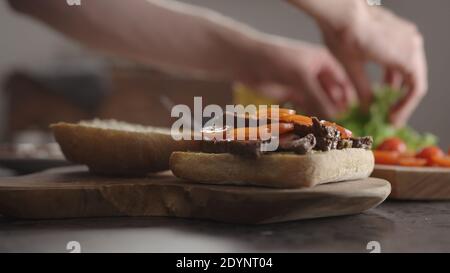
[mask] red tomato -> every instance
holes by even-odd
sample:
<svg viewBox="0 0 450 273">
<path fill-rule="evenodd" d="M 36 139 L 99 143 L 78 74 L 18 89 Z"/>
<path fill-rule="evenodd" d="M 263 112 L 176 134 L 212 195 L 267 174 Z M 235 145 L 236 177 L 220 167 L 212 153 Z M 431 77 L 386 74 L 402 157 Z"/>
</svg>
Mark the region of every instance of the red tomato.
<svg viewBox="0 0 450 273">
<path fill-rule="evenodd" d="M 382 151 L 394 151 L 399 153 L 403 153 L 406 152 L 407 148 L 407 147 L 404 141 L 399 138 L 395 137 L 385 139 L 378 147 L 377 150 Z"/>
<path fill-rule="evenodd" d="M 434 162 L 433 158 L 437 158 L 442 157 L 444 156 L 444 152 L 438 147 L 434 146 L 430 146 L 421 150 L 416 156 L 418 158 L 422 158 L 427 160 L 429 166 L 434 165 L 435 162 Z"/>
</svg>

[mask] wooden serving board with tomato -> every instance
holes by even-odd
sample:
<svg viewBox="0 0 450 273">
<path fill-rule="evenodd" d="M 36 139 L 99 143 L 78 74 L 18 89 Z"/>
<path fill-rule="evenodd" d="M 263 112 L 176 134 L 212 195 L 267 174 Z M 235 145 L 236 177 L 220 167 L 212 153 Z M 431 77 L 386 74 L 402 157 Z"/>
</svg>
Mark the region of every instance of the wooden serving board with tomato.
<svg viewBox="0 0 450 273">
<path fill-rule="evenodd" d="M 391 184 L 392 190 L 390 197 L 391 199 L 408 200 L 450 200 L 450 155 L 446 153 L 437 146 L 432 146 L 426 147 L 416 152 L 408 150 L 404 142 L 398 138 L 388 138 L 381 143 L 374 152 L 376 166 L 372 176 L 388 180 Z"/>
</svg>

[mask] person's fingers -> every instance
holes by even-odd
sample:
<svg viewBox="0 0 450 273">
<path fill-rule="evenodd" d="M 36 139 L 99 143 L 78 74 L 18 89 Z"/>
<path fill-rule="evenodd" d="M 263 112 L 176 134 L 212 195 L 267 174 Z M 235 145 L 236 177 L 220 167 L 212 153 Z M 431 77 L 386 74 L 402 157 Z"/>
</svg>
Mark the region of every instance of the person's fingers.
<svg viewBox="0 0 450 273">
<path fill-rule="evenodd" d="M 366 72 L 364 62 L 357 60 L 346 60 L 343 64 L 355 88 L 361 104 L 364 108 L 368 108 L 372 100 L 372 95 L 373 97 L 370 81 Z"/>
<path fill-rule="evenodd" d="M 403 82 L 403 76 L 401 72 L 397 69 L 392 67 L 387 67 L 389 68 L 386 68 L 384 76 L 384 83 L 394 89 L 399 90 L 402 88 Z"/>
<path fill-rule="evenodd" d="M 426 87 L 414 76 L 410 74 L 410 75 L 405 76 L 405 83 L 406 93 L 394 106 L 391 110 L 390 116 L 390 120 L 394 125 L 399 127 L 404 126 L 407 122 L 409 118 L 416 108 L 425 94 L 426 92 Z"/>
<path fill-rule="evenodd" d="M 291 99 L 291 90 L 288 89 L 284 86 L 278 84 L 272 83 L 268 84 L 251 85 L 252 89 L 256 90 L 263 95 L 277 101 L 284 101 L 289 100 L 290 97 Z"/>
<path fill-rule="evenodd" d="M 331 101 L 336 105 L 339 111 L 343 111 L 347 109 L 352 102 L 353 104 L 355 97 L 355 92 L 343 69 L 339 67 L 334 69 L 325 69 L 319 73 L 318 78 L 322 88 L 328 96 Z"/>
<path fill-rule="evenodd" d="M 291 88 L 287 88 L 288 91 L 289 89 L 289 95 L 285 101 L 282 102 L 287 102 L 293 104 L 299 109 L 301 113 L 305 114 L 309 114 L 313 112 L 314 109 L 311 107 L 313 106 L 308 103 L 307 96 L 304 95 L 304 92 L 299 92 L 299 90 L 297 89 Z"/>
<path fill-rule="evenodd" d="M 422 99 L 426 93 L 428 88 L 427 69 L 426 61 L 425 56 L 423 50 L 414 60 L 411 64 L 412 69 L 410 73 L 405 73 L 404 80 L 406 92 L 405 96 L 400 99 L 394 106 L 391 110 L 390 119 L 393 124 L 397 126 L 401 126 L 405 125 L 411 115 Z"/>
<path fill-rule="evenodd" d="M 345 104 L 345 96 L 343 93 L 343 91 L 337 82 L 329 72 L 325 71 L 320 73 L 319 72 L 318 79 L 320 84 L 325 93 L 329 98 L 331 102 L 335 104 L 335 105 L 340 111 L 344 109 L 346 105 Z"/>
<path fill-rule="evenodd" d="M 396 126 L 400 127 L 406 124 L 407 120 L 419 103 L 421 98 L 418 94 L 417 89 L 417 85 L 411 76 L 405 76 L 405 82 L 406 94 L 395 104 L 391 110 L 390 117 L 390 121 Z"/>
<path fill-rule="evenodd" d="M 306 88 L 308 88 L 308 93 L 306 98 L 307 100 L 307 104 L 309 104 L 311 109 L 313 109 L 312 114 L 317 115 L 319 118 L 328 119 L 335 117 L 339 110 L 336 104 L 332 102 L 330 98 L 322 87 L 320 83 L 317 78 L 311 78 L 306 83 Z"/>
</svg>

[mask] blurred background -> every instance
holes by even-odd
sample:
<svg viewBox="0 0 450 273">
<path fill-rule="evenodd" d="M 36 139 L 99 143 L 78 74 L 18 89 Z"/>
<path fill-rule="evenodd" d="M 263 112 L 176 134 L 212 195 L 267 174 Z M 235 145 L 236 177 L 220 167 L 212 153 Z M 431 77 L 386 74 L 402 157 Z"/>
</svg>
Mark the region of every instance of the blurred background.
<svg viewBox="0 0 450 273">
<path fill-rule="evenodd" d="M 0 142 L 26 143 L 31 142 L 46 143 L 51 139 L 45 131 L 50 123 L 60 121 L 76 121 L 95 117 L 116 119 L 149 125 L 162 126 L 170 126 L 170 108 L 173 103 L 193 104 L 193 95 L 203 96 L 205 104 L 215 103 L 221 105 L 232 103 L 231 83 L 198 81 L 180 76 L 168 75 L 121 60 L 104 57 L 95 52 L 90 52 L 43 25 L 11 11 L 5 1 L 0 2 Z M 450 25 L 450 1 L 446 0 L 423 1 L 419 0 L 381 0 L 381 4 L 417 24 L 425 38 L 429 69 L 429 93 L 411 119 L 410 125 L 420 131 L 428 131 L 437 135 L 443 148 L 450 144 L 449 108 L 450 98 L 450 78 L 447 74 L 450 66 L 450 37 L 448 29 Z M 268 33 L 320 43 L 321 38 L 317 28 L 311 19 L 282 0 L 183 0 L 181 1 L 211 8 Z M 375 80 L 378 74 L 376 68 L 371 67 L 371 73 Z"/>
</svg>

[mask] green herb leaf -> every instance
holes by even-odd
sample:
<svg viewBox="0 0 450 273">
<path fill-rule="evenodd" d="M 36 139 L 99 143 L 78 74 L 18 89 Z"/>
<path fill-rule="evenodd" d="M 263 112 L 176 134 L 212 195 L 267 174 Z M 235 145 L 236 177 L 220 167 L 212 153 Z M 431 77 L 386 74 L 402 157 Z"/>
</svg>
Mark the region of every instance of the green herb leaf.
<svg viewBox="0 0 450 273">
<path fill-rule="evenodd" d="M 421 134 L 408 126 L 398 129 L 393 127 L 388 120 L 390 109 L 402 95 L 402 93 L 389 87 L 379 88 L 375 93 L 373 102 L 368 112 L 364 112 L 360 106 L 354 106 L 341 118 L 336 121 L 339 124 L 347 128 L 353 132 L 355 136 L 366 136 L 371 135 L 374 139 L 374 147 L 376 147 L 385 139 L 389 137 L 398 137 L 404 140 L 410 150 L 416 151 L 426 146 L 436 145 L 437 141 L 437 137 L 429 133 Z"/>
</svg>

